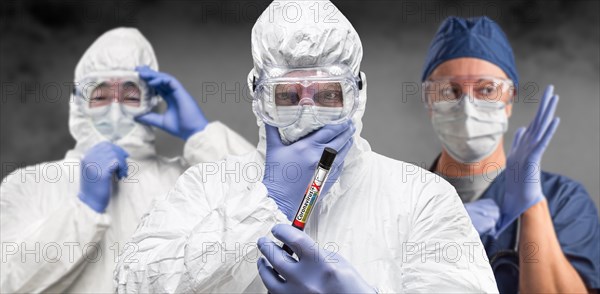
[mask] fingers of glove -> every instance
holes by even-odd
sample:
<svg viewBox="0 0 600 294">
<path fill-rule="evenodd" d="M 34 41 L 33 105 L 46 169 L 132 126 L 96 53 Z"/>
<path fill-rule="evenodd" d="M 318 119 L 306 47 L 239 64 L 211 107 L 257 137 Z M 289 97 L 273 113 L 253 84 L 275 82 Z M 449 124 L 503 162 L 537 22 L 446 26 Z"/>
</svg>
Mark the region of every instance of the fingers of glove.
<svg viewBox="0 0 600 294">
<path fill-rule="evenodd" d="M 116 174 L 117 178 L 120 179 L 126 177 L 128 172 L 128 166 L 125 157 L 121 156 L 116 152 L 116 151 L 112 153 L 112 158 L 109 162 L 108 171 L 112 174 Z"/>
<path fill-rule="evenodd" d="M 138 72 L 140 78 L 147 82 L 148 83 L 151 81 L 156 79 L 167 78 L 167 79 L 171 77 L 170 75 L 165 73 L 154 70 L 147 66 L 139 66 L 134 69 Z"/>
<path fill-rule="evenodd" d="M 129 156 L 128 152 L 123 149 L 123 148 L 117 145 L 113 144 L 111 144 L 111 149 L 115 151 L 120 157 L 125 158 L 129 157 Z"/>
<path fill-rule="evenodd" d="M 334 138 L 328 143 L 327 144 L 328 146 L 337 150 L 340 151 L 352 138 L 356 129 L 353 125 L 350 125 L 350 127 Z"/>
<path fill-rule="evenodd" d="M 500 210 L 498 206 L 494 200 L 490 199 L 482 199 L 482 200 L 477 201 L 482 203 L 482 206 L 485 210 L 485 215 L 491 219 L 495 220 L 496 221 L 499 219 L 500 215 Z"/>
<path fill-rule="evenodd" d="M 555 95 L 550 98 L 550 100 L 547 106 L 540 125 L 535 135 L 535 138 L 536 142 L 539 142 L 543 136 L 549 126 L 553 120 L 559 99 L 559 95 Z"/>
<path fill-rule="evenodd" d="M 549 85 L 545 90 L 541 98 L 536 115 L 530 126 L 531 127 L 531 131 L 537 131 L 543 119 L 544 114 L 550 99 L 553 95 L 554 89 L 553 85 Z"/>
<path fill-rule="evenodd" d="M 265 258 L 261 257 L 257 262 L 259 274 L 263 282 L 269 293 L 284 293 L 284 285 L 285 281 L 280 278 L 277 272 L 270 266 Z"/>
<path fill-rule="evenodd" d="M 119 165 L 119 166 L 116 172 L 117 177 L 119 180 L 127 177 L 128 175 L 128 167 L 129 167 L 126 161 L 121 162 L 120 160 Z"/>
<path fill-rule="evenodd" d="M 118 162 L 117 177 L 120 179 L 124 178 L 128 176 L 128 165 L 126 159 L 129 155 L 122 147 L 112 144 L 112 148 L 117 156 L 118 160 Z"/>
<path fill-rule="evenodd" d="M 172 78 L 173 77 L 168 74 L 163 72 L 157 71 L 147 66 L 139 66 L 134 69 L 138 72 L 138 73 L 141 79 L 145 80 L 147 82 L 159 78 L 165 78 L 168 80 Z"/>
<path fill-rule="evenodd" d="M 352 124 L 351 121 L 340 124 L 332 125 L 326 125 L 320 129 L 314 132 L 306 138 L 310 138 L 311 141 L 321 144 L 325 144 L 331 141 L 343 133 L 350 128 Z M 338 148 L 342 146 L 342 143 Z"/>
<path fill-rule="evenodd" d="M 315 252 L 315 242 L 305 233 L 295 228 L 290 225 L 284 224 L 278 224 L 273 227 L 271 231 L 274 236 L 279 240 L 290 247 L 298 257 L 301 260 L 308 255 Z M 315 260 L 315 257 L 310 259 Z"/>
<path fill-rule="evenodd" d="M 518 148 L 519 145 L 521 141 L 526 130 L 526 128 L 524 127 L 519 127 L 515 133 L 515 134 L 511 149 L 511 153 Z"/>
<path fill-rule="evenodd" d="M 283 144 L 281 140 L 279 132 L 277 127 L 272 126 L 265 123 L 265 125 L 264 123 L 265 129 L 267 144 L 271 146 L 282 146 Z"/>
<path fill-rule="evenodd" d="M 142 66 L 137 66 L 135 69 L 138 73 L 141 79 L 146 80 L 151 79 L 157 75 L 158 73 L 159 72 L 155 71 L 148 66 L 146 65 Z"/>
<path fill-rule="evenodd" d="M 148 81 L 148 85 L 155 89 L 162 96 L 167 100 L 167 103 L 171 102 L 175 102 L 173 101 L 169 101 L 171 97 L 170 97 L 169 93 L 170 95 L 175 89 L 172 82 L 172 78 L 170 76 L 164 75 L 160 76 Z"/>
<path fill-rule="evenodd" d="M 277 272 L 279 272 L 284 278 L 290 274 L 294 272 L 292 267 L 296 262 L 291 256 L 275 243 L 269 239 L 265 237 L 261 237 L 257 243 L 259 249 L 264 256 L 269 262 Z"/>
<path fill-rule="evenodd" d="M 136 117 L 135 116 L 134 120 L 140 123 L 151 126 L 161 128 L 162 130 L 164 123 L 164 114 L 160 114 L 152 112 L 150 112 Z"/>
<path fill-rule="evenodd" d="M 554 134 L 560 123 L 560 118 L 554 118 L 550 124 L 550 125 L 545 131 L 542 138 L 541 139 L 535 147 L 534 152 L 534 154 L 536 154 L 541 157 L 541 156 L 547 147 Z"/>
<path fill-rule="evenodd" d="M 116 171 L 119 178 L 127 176 L 128 167 L 125 159 L 130 155 L 122 148 L 109 142 L 101 142 L 90 149 L 87 154 L 84 160 L 85 168 L 87 174 L 90 165 L 94 165 L 103 176 L 107 176 L 111 175 Z"/>
<path fill-rule="evenodd" d="M 86 154 L 86 155 L 101 154 L 111 149 L 111 145 L 113 144 L 107 141 L 103 141 L 99 143 L 90 148 Z"/>
<path fill-rule="evenodd" d="M 477 210 L 480 208 L 474 203 L 465 203 L 464 205 L 465 209 L 467 212 L 470 218 L 473 219 L 477 216 Z"/>
<path fill-rule="evenodd" d="M 87 151 L 83 159 L 83 164 L 91 164 L 95 165 L 102 166 L 104 162 L 110 161 L 113 150 L 112 148 L 113 144 L 107 141 L 102 141 L 91 148 Z"/>
</svg>

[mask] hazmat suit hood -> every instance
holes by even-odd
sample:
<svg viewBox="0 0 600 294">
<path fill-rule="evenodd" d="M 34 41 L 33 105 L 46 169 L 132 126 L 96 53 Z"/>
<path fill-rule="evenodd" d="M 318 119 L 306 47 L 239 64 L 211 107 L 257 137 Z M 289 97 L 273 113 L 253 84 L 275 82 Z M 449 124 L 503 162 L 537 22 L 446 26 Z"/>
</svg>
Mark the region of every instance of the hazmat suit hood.
<svg viewBox="0 0 600 294">
<path fill-rule="evenodd" d="M 158 63 L 152 46 L 142 34 L 135 28 L 116 28 L 105 33 L 96 40 L 86 51 L 76 66 L 74 82 L 76 83 L 89 74 L 116 70 L 129 71 L 134 71 L 136 66 L 146 65 L 153 69 L 158 71 Z M 94 126 L 90 117 L 84 114 L 77 104 L 75 99 L 82 99 L 72 93 L 70 103 L 69 130 L 76 142 L 75 148 L 67 153 L 67 157 L 81 158 L 91 147 L 107 139 L 98 132 Z M 134 128 L 127 135 L 113 143 L 122 147 L 130 154 L 130 158 L 137 159 L 147 158 L 156 154 L 154 145 L 155 135 L 150 127 L 135 123 Z"/>
<path fill-rule="evenodd" d="M 351 119 L 356 129 L 353 146 L 346 158 L 344 165 L 346 168 L 361 152 L 370 151 L 370 146 L 360 135 L 367 97 L 367 84 L 365 74 L 359 71 L 363 53 L 361 41 L 357 33 L 349 21 L 331 1 L 273 1 L 261 15 L 254 26 L 252 32 L 251 43 L 254 67 L 248 76 L 248 85 L 252 94 L 254 76 L 258 77 L 268 66 L 287 67 L 316 67 L 334 64 L 342 64 L 348 66 L 357 77 L 360 73 L 364 86 L 360 92 L 359 104 Z M 260 129 L 259 136 L 258 152 L 264 157 L 266 148 L 266 136 L 263 122 L 257 115 L 257 123 Z"/>
</svg>

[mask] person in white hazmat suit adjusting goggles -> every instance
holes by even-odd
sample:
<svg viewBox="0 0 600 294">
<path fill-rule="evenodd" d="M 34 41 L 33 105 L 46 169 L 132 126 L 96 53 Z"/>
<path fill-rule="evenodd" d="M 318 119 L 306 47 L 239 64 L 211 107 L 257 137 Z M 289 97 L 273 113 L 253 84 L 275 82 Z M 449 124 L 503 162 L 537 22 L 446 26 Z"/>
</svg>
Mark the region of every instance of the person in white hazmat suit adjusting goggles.
<svg viewBox="0 0 600 294">
<path fill-rule="evenodd" d="M 136 249 L 127 242 L 141 219 L 156 198 L 163 197 L 188 166 L 201 162 L 214 162 L 224 157 L 227 153 L 240 154 L 253 149 L 244 139 L 218 122 L 209 123 L 191 95 L 171 76 L 157 71 L 158 63 L 151 45 L 136 28 L 117 28 L 104 33 L 84 53 L 75 70 L 75 89 L 70 102 L 69 129 L 77 144 L 62 160 L 25 167 L 10 174 L 2 183 L 0 195 L 2 256 L 0 275 L 0 293 L 26 292 L 74 293 L 109 293 L 114 290 L 112 276 L 119 253 Z M 145 124 L 155 126 L 185 140 L 183 156 L 169 159 L 156 154 L 154 130 Z M 167 110 L 163 114 L 151 111 L 162 98 L 167 102 Z M 53 170 L 57 175 L 43 176 L 46 170 Z"/>
<path fill-rule="evenodd" d="M 241 156 L 228 156 L 216 172 L 213 166 L 199 164 L 183 174 L 164 200 L 158 202 L 141 223 L 131 241 L 139 249 L 131 257 L 138 262 L 120 261 L 115 272 L 118 292 L 192 292 L 203 293 L 226 292 L 314 293 L 435 292 L 497 292 L 493 275 L 478 236 L 461 202 L 452 186 L 434 175 L 413 165 L 388 158 L 371 151 L 369 143 L 360 136 L 367 95 L 366 76 L 360 70 L 362 46 L 359 36 L 350 23 L 330 1 L 274 1 L 257 21 L 252 31 L 252 52 L 254 67 L 247 79 L 253 93 L 253 107 L 260 130 L 257 151 Z M 333 168 L 303 232 L 289 225 L 297 210 L 323 151 L 327 146 L 338 151 Z M 291 257 L 273 242 L 273 237 L 290 246 L 295 254 Z M 294 9 L 299 12 L 289 16 L 285 12 Z M 315 14 L 314 9 L 328 13 Z"/>
</svg>

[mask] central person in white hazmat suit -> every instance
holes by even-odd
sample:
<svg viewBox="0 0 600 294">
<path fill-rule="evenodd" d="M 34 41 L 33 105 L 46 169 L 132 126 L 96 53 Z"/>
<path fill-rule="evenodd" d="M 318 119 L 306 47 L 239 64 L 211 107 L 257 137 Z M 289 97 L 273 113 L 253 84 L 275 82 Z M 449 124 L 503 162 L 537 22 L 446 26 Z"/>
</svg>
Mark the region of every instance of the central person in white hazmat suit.
<svg viewBox="0 0 600 294">
<path fill-rule="evenodd" d="M 30 166 L 13 172 L 3 181 L 0 194 L 2 255 L 0 293 L 23 293 L 42 292 L 109 293 L 114 291 L 112 275 L 120 253 L 126 258 L 135 248 L 126 243 L 155 198 L 164 197 L 189 165 L 222 159 L 227 153 L 240 154 L 255 148 L 220 122 L 209 123 L 202 117 L 180 113 L 169 117 L 178 121 L 175 127 L 167 125 L 161 127 L 185 140 L 183 157 L 168 159 L 156 154 L 154 131 L 149 127 L 136 122 L 122 111 L 141 111 L 155 96 L 149 95 L 153 82 L 145 83 L 139 78 L 159 76 L 163 92 L 159 91 L 168 104 L 167 113 L 141 116 L 153 118 L 156 123 L 162 115 L 173 115 L 175 98 L 179 104 L 187 103 L 187 110 L 202 114 L 193 98 L 170 76 L 157 72 L 158 64 L 152 46 L 136 28 L 118 28 L 101 35 L 87 50 L 75 68 L 75 81 L 79 90 L 75 91 L 70 102 L 69 130 L 76 141 L 76 146 L 68 152 L 63 160 Z M 179 89 L 172 96 L 168 84 Z M 87 88 L 89 95 L 80 95 Z M 136 73 L 135 68 L 145 66 Z"/>
<path fill-rule="evenodd" d="M 497 292 L 494 278 L 478 235 L 454 189 L 438 177 L 413 165 L 387 158 L 372 151 L 367 141 L 360 136 L 366 101 L 366 77 L 360 70 L 362 47 L 358 33 L 330 1 L 275 1 L 259 18 L 252 31 L 252 48 L 254 67 L 249 76 L 260 133 L 256 152 L 240 156 L 229 156 L 220 164 L 200 164 L 191 168 L 179 178 L 174 189 L 145 216 L 132 239 L 138 250 L 130 256 L 133 262 L 121 259 L 115 273 L 118 292 L 192 292 L 201 293 L 228 292 L 353 292 Z M 307 224 L 305 234 L 289 226 L 324 147 L 331 147 L 339 151 L 333 171 Z M 285 265 L 265 249 L 269 242 L 265 237 L 271 232 L 283 241 L 291 241 L 292 249 L 318 250 L 315 260 L 297 252 L 301 259 Z M 260 257 L 261 251 L 286 281 L 276 277 L 270 264 Z"/>
</svg>

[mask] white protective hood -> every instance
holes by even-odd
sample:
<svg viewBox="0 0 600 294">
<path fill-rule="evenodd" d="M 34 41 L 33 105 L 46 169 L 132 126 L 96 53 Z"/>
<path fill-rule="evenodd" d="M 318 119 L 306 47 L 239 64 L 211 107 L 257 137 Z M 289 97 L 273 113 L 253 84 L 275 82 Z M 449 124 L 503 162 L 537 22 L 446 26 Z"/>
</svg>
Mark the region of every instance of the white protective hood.
<svg viewBox="0 0 600 294">
<path fill-rule="evenodd" d="M 74 82 L 76 83 L 89 74 L 100 72 L 119 70 L 133 71 L 136 66 L 146 65 L 153 69 L 158 71 L 158 63 L 152 47 L 145 37 L 135 28 L 116 28 L 103 34 L 88 48 L 76 66 Z M 72 94 L 70 102 L 69 130 L 76 142 L 75 148 L 67 153 L 67 157 L 79 158 L 91 147 L 106 139 L 95 129 L 89 117 L 83 114 L 77 105 L 75 99 L 80 99 Z M 155 137 L 151 128 L 137 123 L 134 129 L 125 137 L 115 142 L 129 153 L 131 159 L 142 159 L 155 154 L 154 141 Z"/>
<path fill-rule="evenodd" d="M 360 152 L 371 151 L 368 142 L 359 136 L 362 129 L 362 117 L 364 113 L 367 97 L 367 83 L 365 74 L 359 71 L 363 55 L 362 44 L 358 34 L 350 22 L 331 1 L 274 1 L 260 16 L 252 30 L 251 44 L 254 67 L 248 76 L 248 84 L 251 94 L 253 77 L 258 75 L 268 66 L 287 67 L 316 67 L 334 64 L 343 64 L 349 67 L 355 75 L 361 74 L 363 85 L 360 95 L 358 107 L 352 118 L 356 130 L 353 147 L 347 156 L 345 162 L 346 168 Z M 266 137 L 263 123 L 261 119 L 257 117 L 258 125 L 260 129 L 258 151 L 264 157 L 266 145 Z"/>
</svg>

